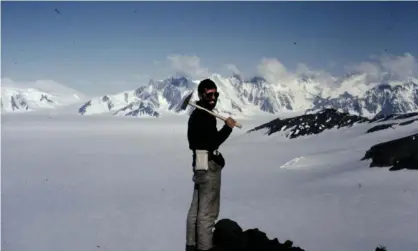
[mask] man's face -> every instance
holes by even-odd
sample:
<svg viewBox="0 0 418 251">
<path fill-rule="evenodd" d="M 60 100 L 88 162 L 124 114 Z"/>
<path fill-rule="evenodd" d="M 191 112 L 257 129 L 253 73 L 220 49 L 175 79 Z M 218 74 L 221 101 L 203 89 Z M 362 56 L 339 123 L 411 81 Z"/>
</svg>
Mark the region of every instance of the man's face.
<svg viewBox="0 0 418 251">
<path fill-rule="evenodd" d="M 214 89 L 205 89 L 205 91 L 202 95 L 202 99 L 207 103 L 208 103 L 211 108 L 214 108 L 216 105 L 217 98 L 219 97 L 219 93 L 218 93 L 216 88 L 212 88 Z"/>
</svg>

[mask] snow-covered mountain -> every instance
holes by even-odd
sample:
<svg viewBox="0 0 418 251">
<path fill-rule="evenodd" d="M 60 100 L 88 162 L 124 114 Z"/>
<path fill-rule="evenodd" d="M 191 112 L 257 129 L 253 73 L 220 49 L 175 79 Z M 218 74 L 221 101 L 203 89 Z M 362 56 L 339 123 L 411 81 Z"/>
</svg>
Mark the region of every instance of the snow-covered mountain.
<svg viewBox="0 0 418 251">
<path fill-rule="evenodd" d="M 84 94 L 68 88 L 63 88 L 63 86 L 55 85 L 55 82 L 51 82 L 45 83 L 45 81 L 41 84 L 35 84 L 31 87 L 27 85 L 16 84 L 10 80 L 6 79 L 2 79 L 1 92 L 1 112 L 17 112 L 32 111 L 42 109 L 48 109 L 55 108 L 77 103 L 81 101 L 85 98 Z"/>
<path fill-rule="evenodd" d="M 310 112 L 329 108 L 333 108 L 354 114 L 369 117 L 381 114 L 412 112 L 418 110 L 418 80 L 413 78 L 404 82 L 383 80 L 375 82 L 368 82 L 366 74 L 352 74 L 339 78 L 332 78 L 332 84 L 326 84 L 316 75 L 300 75 L 285 82 L 269 83 L 265 78 L 257 76 L 249 79 L 244 79 L 236 74 L 230 77 L 224 77 L 218 74 L 213 74 L 209 77 L 216 82 L 220 95 L 217 107 L 218 112 L 225 115 L 232 115 L 236 117 L 245 116 L 251 116 L 258 113 L 298 112 L 303 111 Z M 150 80 L 148 84 L 140 87 L 135 90 L 126 91 L 111 95 L 107 95 L 90 100 L 79 108 L 79 113 L 83 115 L 105 113 L 110 113 L 115 115 L 136 116 L 145 116 L 158 117 L 166 113 L 175 113 L 175 108 L 179 106 L 185 95 L 191 91 L 195 91 L 200 80 L 192 80 L 186 77 L 171 77 L 160 81 Z M 193 101 L 197 99 L 198 94 L 194 93 Z"/>
<path fill-rule="evenodd" d="M 115 115 L 137 116 L 142 115 L 157 117 L 164 113 L 175 113 L 176 108 L 181 105 L 183 97 L 191 91 L 196 89 L 199 81 L 191 80 L 185 77 L 173 77 L 160 81 L 150 80 L 148 85 L 139 87 L 135 90 L 122 92 L 112 95 L 107 95 L 90 100 L 83 105 L 79 110 L 79 114 L 95 114 L 109 112 Z M 257 105 L 263 108 L 263 103 L 258 100 L 259 95 L 261 97 L 268 95 L 262 88 L 253 88 L 261 93 L 254 93 L 256 94 L 247 93 L 256 105 L 250 106 L 251 102 L 247 101 L 245 97 L 238 88 L 240 84 L 236 78 L 225 79 L 218 75 L 211 76 L 217 83 L 221 96 L 218 102 L 217 111 L 223 114 L 242 114 L 248 115 L 261 109 Z M 195 91 L 193 99 L 197 100 L 197 94 Z"/>
<path fill-rule="evenodd" d="M 381 114 L 404 113 L 418 110 L 418 81 L 409 80 L 408 82 L 396 84 L 389 84 L 387 83 L 375 86 L 356 95 L 347 91 L 335 97 L 316 97 L 313 101 L 313 107 L 307 111 L 329 108 L 335 108 L 347 112 L 364 116 L 368 116 Z"/>
<path fill-rule="evenodd" d="M 172 78 L 161 81 L 157 81 L 151 80 L 147 86 L 141 86 L 135 90 L 118 93 L 114 95 L 107 95 L 87 101 L 86 103 L 79 108 L 79 113 L 84 115 L 110 112 L 115 115 L 137 116 L 146 115 L 146 116 L 159 117 L 162 111 L 171 111 L 180 103 L 184 95 L 197 86 L 197 83 L 183 77 L 179 78 Z"/>
</svg>

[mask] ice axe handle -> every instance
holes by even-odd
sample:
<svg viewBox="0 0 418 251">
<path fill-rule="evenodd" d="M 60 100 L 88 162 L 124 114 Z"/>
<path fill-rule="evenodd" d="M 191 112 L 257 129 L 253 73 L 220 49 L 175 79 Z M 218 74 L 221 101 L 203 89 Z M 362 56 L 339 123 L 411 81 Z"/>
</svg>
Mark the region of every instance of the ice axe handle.
<svg viewBox="0 0 418 251">
<path fill-rule="evenodd" d="M 189 105 L 193 106 L 199 109 L 203 110 L 220 119 L 224 121 L 226 121 L 227 118 L 224 117 L 211 111 L 200 106 L 192 102 L 189 102 Z M 237 122 L 236 121 L 235 126 L 241 129 L 242 127 L 243 126 L 239 123 Z"/>
</svg>

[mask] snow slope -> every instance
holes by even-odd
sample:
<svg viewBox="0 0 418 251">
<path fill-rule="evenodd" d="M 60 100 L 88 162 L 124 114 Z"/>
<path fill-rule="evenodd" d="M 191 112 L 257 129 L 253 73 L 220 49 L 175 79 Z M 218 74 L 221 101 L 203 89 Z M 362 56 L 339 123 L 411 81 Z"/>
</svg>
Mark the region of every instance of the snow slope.
<svg viewBox="0 0 418 251">
<path fill-rule="evenodd" d="M 128 117 L 61 115 L 52 116 L 37 112 L 22 114 L 4 114 L 2 120 L 2 250 L 48 251 L 99 250 L 149 251 L 184 250 L 186 216 L 192 193 L 191 154 L 188 150 L 185 134 L 187 117 L 178 116 L 166 117 L 155 120 L 139 120 Z M 411 171 L 390 172 L 385 168 L 368 168 L 369 161 L 360 161 L 367 149 L 374 144 L 418 132 L 417 123 L 367 134 L 363 133 L 376 124 L 358 124 L 350 128 L 332 129 L 320 134 L 289 139 L 278 135 L 264 136 L 262 131 L 246 134 L 247 130 L 270 120 L 264 118 L 260 120 L 243 120 L 243 130 L 236 129 L 221 149 L 227 164 L 223 172 L 222 197 L 220 218 L 230 218 L 237 221 L 244 229 L 257 227 L 271 237 L 278 237 L 281 241 L 288 239 L 308 251 L 373 251 L 380 243 L 392 251 L 417 249 L 418 218 L 417 213 L 418 173 Z"/>
</svg>

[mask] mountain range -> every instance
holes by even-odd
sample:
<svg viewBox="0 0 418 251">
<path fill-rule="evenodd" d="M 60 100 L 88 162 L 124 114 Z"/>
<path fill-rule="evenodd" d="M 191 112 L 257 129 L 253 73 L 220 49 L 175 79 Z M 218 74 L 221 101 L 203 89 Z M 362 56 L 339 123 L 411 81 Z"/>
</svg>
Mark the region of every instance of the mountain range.
<svg viewBox="0 0 418 251">
<path fill-rule="evenodd" d="M 358 73 L 332 79 L 332 84 L 324 84 L 320 77 L 314 74 L 299 75 L 285 82 L 269 83 L 265 78 L 257 76 L 246 79 L 236 74 L 226 77 L 213 73 L 209 78 L 216 82 L 220 95 L 216 111 L 227 116 L 246 117 L 261 113 L 300 112 L 310 113 L 328 108 L 332 108 L 352 114 L 369 117 L 397 113 L 402 113 L 418 111 L 418 79 L 412 78 L 402 81 L 393 81 L 383 77 L 378 81 L 370 82 L 366 75 Z M 17 111 L 51 107 L 82 102 L 76 112 L 82 115 L 87 115 L 108 113 L 114 115 L 159 117 L 169 113 L 175 113 L 176 108 L 180 105 L 185 95 L 196 89 L 199 81 L 182 76 L 178 76 L 160 80 L 150 80 L 147 84 L 139 86 L 136 90 L 122 91 L 118 93 L 105 95 L 84 100 L 74 93 L 59 96 L 35 90 L 21 89 L 2 87 L 2 111 Z M 192 101 L 197 99 L 197 93 L 193 93 Z"/>
</svg>

